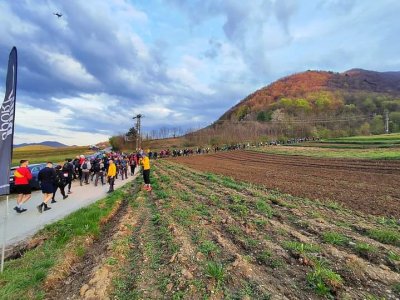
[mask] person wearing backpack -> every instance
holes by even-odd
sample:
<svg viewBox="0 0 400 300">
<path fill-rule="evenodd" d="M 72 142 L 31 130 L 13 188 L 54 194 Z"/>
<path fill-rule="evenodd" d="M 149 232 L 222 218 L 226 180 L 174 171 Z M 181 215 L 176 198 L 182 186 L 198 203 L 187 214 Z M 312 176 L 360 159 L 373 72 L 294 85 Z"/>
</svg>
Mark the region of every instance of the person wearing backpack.
<svg viewBox="0 0 400 300">
<path fill-rule="evenodd" d="M 80 184 L 82 187 L 82 182 L 85 181 L 85 184 L 89 184 L 89 177 L 91 166 L 90 161 L 86 158 L 83 162 L 81 166 L 82 171 L 82 175 L 80 180 Z"/>
<path fill-rule="evenodd" d="M 123 158 L 120 158 L 120 169 L 121 179 L 124 180 L 124 176 L 126 180 L 127 178 L 127 163 L 125 157 L 121 157 Z"/>
<path fill-rule="evenodd" d="M 103 186 L 104 184 L 104 174 L 105 168 L 104 164 L 101 159 L 99 159 L 95 161 L 93 168 L 95 175 L 95 186 L 97 186 L 99 178 L 100 176 L 100 179 Z"/>
<path fill-rule="evenodd" d="M 65 193 L 66 180 L 61 169 L 63 168 L 59 165 L 55 167 L 56 177 L 54 190 L 51 203 L 57 202 L 55 200 L 55 196 L 58 189 L 59 188 L 64 200 L 65 199 L 69 197 Z"/>
</svg>

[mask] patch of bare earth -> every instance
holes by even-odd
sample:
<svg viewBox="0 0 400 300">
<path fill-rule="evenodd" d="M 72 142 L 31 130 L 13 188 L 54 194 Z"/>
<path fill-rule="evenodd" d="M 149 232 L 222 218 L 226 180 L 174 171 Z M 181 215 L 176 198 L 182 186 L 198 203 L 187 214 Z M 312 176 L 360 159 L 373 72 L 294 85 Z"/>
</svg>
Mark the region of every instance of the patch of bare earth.
<svg viewBox="0 0 400 300">
<path fill-rule="evenodd" d="M 373 297 L 383 297 L 387 299 L 398 299 L 392 287 L 400 282 L 398 263 L 388 259 L 388 252 L 400 254 L 400 247 L 384 244 L 372 239 L 365 234 L 369 228 L 398 231 L 398 226 L 381 224 L 378 219 L 361 213 L 322 203 L 282 194 L 278 196 L 261 187 L 251 186 L 237 188 L 225 187 L 222 181 L 208 180 L 206 174 L 168 162 L 164 162 L 159 165 L 159 172 L 173 180 L 162 188 L 170 189 L 175 193 L 182 192 L 188 195 L 186 200 L 179 202 L 172 200 L 174 204 L 173 209 L 189 209 L 201 204 L 206 206 L 211 214 L 210 218 L 198 217 L 186 229 L 190 232 L 200 231 L 218 244 L 226 255 L 224 264 L 229 272 L 229 279 L 226 283 L 227 289 L 233 290 L 238 287 L 241 280 L 254 283 L 259 287 L 271 292 L 271 298 L 306 299 L 319 299 L 318 295 L 314 294 L 306 277 L 316 269 L 315 260 L 324 261 L 327 267 L 343 278 L 342 284 L 331 284 L 331 294 L 338 299 L 353 299 Z M 296 242 L 299 246 L 317 245 L 321 248 L 313 255 L 289 250 L 284 245 L 288 242 Z M 323 235 L 328 232 L 332 232 L 345 236 L 349 241 L 339 245 L 332 245 L 324 241 Z M 273 215 L 266 217 L 257 209 L 261 198 L 273 208 Z M 247 214 L 241 215 L 235 212 L 232 199 L 242 199 L 240 204 L 248 208 Z M 373 247 L 377 251 L 369 252 L 358 252 L 355 246 L 361 243 Z M 260 256 L 266 249 L 269 253 L 266 260 Z M 280 265 L 276 266 L 278 260 Z"/>
<path fill-rule="evenodd" d="M 400 180 L 400 161 L 394 161 L 331 159 L 324 159 L 294 156 L 273 155 L 248 151 L 233 151 L 224 153 L 190 157 L 181 157 L 173 160 L 201 171 L 211 172 L 228 176 L 247 182 L 262 184 L 269 188 L 278 190 L 296 196 L 324 200 L 336 201 L 351 209 L 369 214 L 400 217 L 400 190 L 397 185 Z"/>
<path fill-rule="evenodd" d="M 124 229 L 125 223 L 128 219 L 131 219 L 131 211 L 128 204 L 128 199 L 123 199 L 121 203 L 115 210 L 110 213 L 110 216 L 102 221 L 103 229 L 99 237 L 86 246 L 87 250 L 85 255 L 78 260 L 74 260 L 68 270 L 69 272 L 63 276 L 62 280 L 58 280 L 46 285 L 46 299 L 109 299 L 108 295 L 113 276 L 112 268 L 108 262 L 112 248 L 112 241 L 121 234 Z M 129 221 L 134 223 L 134 219 Z"/>
</svg>

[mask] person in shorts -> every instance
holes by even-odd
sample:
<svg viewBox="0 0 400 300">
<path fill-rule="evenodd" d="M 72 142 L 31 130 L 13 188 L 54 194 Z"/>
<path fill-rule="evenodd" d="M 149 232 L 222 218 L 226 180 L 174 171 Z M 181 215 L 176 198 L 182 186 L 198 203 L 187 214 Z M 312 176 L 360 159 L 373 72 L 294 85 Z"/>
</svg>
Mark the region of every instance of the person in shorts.
<svg viewBox="0 0 400 300">
<path fill-rule="evenodd" d="M 23 208 L 22 205 L 31 198 L 31 187 L 29 183 L 29 182 L 32 178 L 32 175 L 29 168 L 28 167 L 29 161 L 27 160 L 21 160 L 20 163 L 20 167 L 16 169 L 14 173 L 15 183 L 15 189 L 18 195 L 17 200 L 17 206 L 13 208 L 15 209 L 17 213 L 21 213 L 27 210 L 28 209 Z"/>
<path fill-rule="evenodd" d="M 56 173 L 53 167 L 53 166 L 52 162 L 47 162 L 47 163 L 46 167 L 39 171 L 38 175 L 38 179 L 40 183 L 41 188 L 43 195 L 43 202 L 39 205 L 37 207 L 38 210 L 41 214 L 43 210 L 46 211 L 52 208 L 47 206 L 47 202 L 52 198 L 56 181 Z M 53 203 L 57 202 L 55 200 L 51 202 Z"/>
</svg>

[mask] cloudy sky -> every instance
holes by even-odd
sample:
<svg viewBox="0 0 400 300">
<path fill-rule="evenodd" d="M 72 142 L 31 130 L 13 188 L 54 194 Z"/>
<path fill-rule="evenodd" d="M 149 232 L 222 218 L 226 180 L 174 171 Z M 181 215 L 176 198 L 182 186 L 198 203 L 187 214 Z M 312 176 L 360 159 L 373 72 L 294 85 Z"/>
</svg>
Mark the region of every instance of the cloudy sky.
<svg viewBox="0 0 400 300">
<path fill-rule="evenodd" d="M 144 113 L 143 126 L 145 131 L 166 127 L 197 128 L 210 124 L 232 106 L 249 94 L 283 76 L 310 69 L 344 71 L 355 67 L 380 71 L 400 71 L 400 23 L 398 19 L 400 0 L 184 0 L 58 0 L 0 0 L 0 95 L 4 95 L 7 59 L 12 46 L 17 46 L 19 58 L 15 143 L 55 140 L 68 144 L 86 145 L 106 140 L 113 134 L 126 132 L 133 124 L 132 116 Z M 58 19 L 52 12 L 60 12 L 64 15 Z"/>
</svg>

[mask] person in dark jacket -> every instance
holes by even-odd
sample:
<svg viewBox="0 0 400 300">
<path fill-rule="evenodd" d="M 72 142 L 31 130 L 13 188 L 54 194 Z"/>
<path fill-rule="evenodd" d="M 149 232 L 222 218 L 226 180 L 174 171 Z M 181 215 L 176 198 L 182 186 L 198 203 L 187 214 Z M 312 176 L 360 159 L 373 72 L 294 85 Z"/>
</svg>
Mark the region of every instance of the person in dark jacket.
<svg viewBox="0 0 400 300">
<path fill-rule="evenodd" d="M 55 203 L 56 202 L 55 197 L 57 191 L 59 188 L 64 200 L 65 199 L 69 197 L 65 193 L 66 179 L 61 169 L 63 168 L 59 165 L 55 167 L 56 177 L 55 183 L 54 190 L 51 203 Z"/>
<path fill-rule="evenodd" d="M 103 162 L 101 159 L 97 159 L 94 164 L 93 169 L 95 176 L 95 187 L 96 185 L 97 187 L 99 178 L 100 178 L 102 185 L 104 185 L 104 177 L 105 167 Z"/>
<path fill-rule="evenodd" d="M 62 171 L 63 172 L 67 182 L 68 188 L 68 194 L 71 194 L 71 188 L 74 171 L 74 167 L 72 163 L 72 159 L 69 158 L 68 160 L 67 158 L 63 166 Z"/>
<path fill-rule="evenodd" d="M 41 188 L 43 195 L 43 202 L 39 205 L 37 207 L 38 210 L 41 214 L 43 210 L 46 211 L 52 208 L 47 206 L 47 202 L 51 199 L 54 191 L 54 187 L 56 180 L 56 173 L 51 162 L 47 162 L 47 163 L 46 167 L 39 171 L 38 176 L 38 180 L 40 183 Z"/>
</svg>

